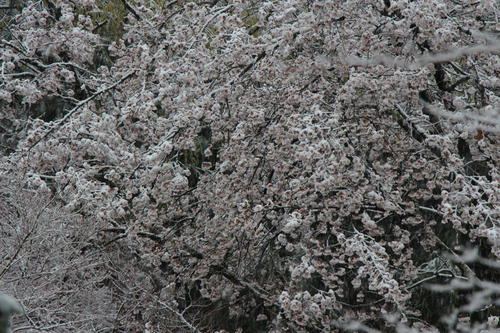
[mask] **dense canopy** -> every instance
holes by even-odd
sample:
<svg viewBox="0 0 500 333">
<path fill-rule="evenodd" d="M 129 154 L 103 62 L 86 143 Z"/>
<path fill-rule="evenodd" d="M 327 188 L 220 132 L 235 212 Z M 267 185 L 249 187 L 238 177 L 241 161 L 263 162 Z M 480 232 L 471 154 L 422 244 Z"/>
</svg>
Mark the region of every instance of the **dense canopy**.
<svg viewBox="0 0 500 333">
<path fill-rule="evenodd" d="M 500 76 L 499 5 L 498 1 L 384 0 L 163 1 L 159 0 L 25 0 L 0 13 L 0 289 L 18 297 L 27 314 L 15 322 L 26 331 L 48 330 L 57 332 L 329 332 L 379 330 L 385 332 L 474 332 L 474 328 L 495 329 L 499 319 L 500 199 Z"/>
</svg>

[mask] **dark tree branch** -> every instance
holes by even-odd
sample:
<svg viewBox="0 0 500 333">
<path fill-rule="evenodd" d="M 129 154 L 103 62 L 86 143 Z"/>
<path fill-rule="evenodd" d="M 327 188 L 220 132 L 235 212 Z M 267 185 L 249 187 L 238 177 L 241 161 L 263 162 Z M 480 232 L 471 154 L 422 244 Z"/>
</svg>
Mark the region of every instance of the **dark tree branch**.
<svg viewBox="0 0 500 333">
<path fill-rule="evenodd" d="M 161 243 L 163 242 L 163 238 L 160 236 L 156 234 L 149 232 L 138 232 L 137 234 L 138 236 L 148 238 L 156 242 Z"/>
<path fill-rule="evenodd" d="M 141 17 L 140 17 L 132 6 L 130 6 L 126 0 L 121 0 L 121 1 L 126 9 L 133 14 L 135 18 L 139 21 L 141 20 Z"/>
</svg>

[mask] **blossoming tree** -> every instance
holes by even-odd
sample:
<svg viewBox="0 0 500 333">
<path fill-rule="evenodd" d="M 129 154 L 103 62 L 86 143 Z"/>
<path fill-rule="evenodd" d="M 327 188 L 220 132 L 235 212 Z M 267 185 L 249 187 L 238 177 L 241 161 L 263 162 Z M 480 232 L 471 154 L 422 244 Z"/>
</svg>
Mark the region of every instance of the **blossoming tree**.
<svg viewBox="0 0 500 333">
<path fill-rule="evenodd" d="M 0 100 L 2 143 L 1 177 L 21 176 L 25 187 L 48 196 L 67 213 L 75 214 L 98 230 L 87 250 L 93 253 L 113 252 L 116 258 L 131 258 L 109 272 L 109 282 L 98 288 L 117 299 L 116 324 L 162 332 L 174 326 L 181 331 L 319 331 L 384 329 L 455 330 L 496 323 L 498 294 L 484 286 L 500 282 L 494 263 L 500 257 L 499 184 L 499 75 L 498 6 L 497 1 L 389 0 L 161 1 L 151 0 L 93 1 L 23 1 L 2 20 Z M 491 291 L 481 302 L 467 302 L 473 288 Z M 441 283 L 448 292 L 438 293 L 425 287 L 427 283 Z M 468 248 L 477 248 L 479 261 L 463 256 Z M 457 279 L 474 287 L 454 290 Z M 445 322 L 439 320 L 443 313 L 451 314 Z"/>
</svg>

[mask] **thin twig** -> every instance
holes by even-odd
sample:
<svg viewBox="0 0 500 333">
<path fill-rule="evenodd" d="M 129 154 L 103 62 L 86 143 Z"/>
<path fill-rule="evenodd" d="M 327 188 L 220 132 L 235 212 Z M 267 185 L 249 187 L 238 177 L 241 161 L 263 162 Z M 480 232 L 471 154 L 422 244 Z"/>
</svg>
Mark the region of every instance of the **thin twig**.
<svg viewBox="0 0 500 333">
<path fill-rule="evenodd" d="M 186 319 L 182 314 L 170 306 L 166 303 L 158 299 L 156 299 L 157 303 L 159 304 L 169 311 L 176 315 L 183 324 L 187 327 L 193 332 L 197 333 L 201 333 L 201 331 L 199 330 L 192 324 L 188 321 Z"/>
<path fill-rule="evenodd" d="M 210 17 L 200 30 L 199 33 L 203 33 L 204 31 L 211 22 L 217 17 L 221 14 L 225 12 L 233 7 L 233 5 L 231 4 L 219 10 L 211 17 Z"/>
</svg>

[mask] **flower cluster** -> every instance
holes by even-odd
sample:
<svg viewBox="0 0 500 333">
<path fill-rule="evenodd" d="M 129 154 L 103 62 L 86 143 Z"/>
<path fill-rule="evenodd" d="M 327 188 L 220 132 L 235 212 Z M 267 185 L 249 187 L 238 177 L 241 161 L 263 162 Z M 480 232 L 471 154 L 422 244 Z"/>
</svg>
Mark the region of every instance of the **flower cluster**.
<svg viewBox="0 0 500 333">
<path fill-rule="evenodd" d="M 124 322 L 148 324 L 148 330 L 164 331 L 173 325 L 193 331 L 197 327 L 206 331 L 333 330 L 352 319 L 377 329 L 393 324 L 383 314 L 396 313 L 412 325 L 418 322 L 444 329 L 436 314 L 428 311 L 430 300 L 421 298 L 418 268 L 444 251 L 454 253 L 475 245 L 484 258 L 500 259 L 498 112 L 498 41 L 493 34 L 498 28 L 498 4 L 494 1 L 393 0 L 181 1 L 109 1 L 117 6 L 111 14 L 100 1 L 28 2 L 4 24 L 8 27 L 0 44 L 0 57 L 1 176 L 21 175 L 30 189 L 51 195 L 64 210 L 94 224 L 99 231 L 94 242 L 104 251 L 112 251 L 135 259 L 114 274 L 132 281 L 127 288 L 109 282 L 109 288 L 123 297 L 141 297 L 145 309 L 129 308 Z M 493 279 L 490 269 L 478 265 L 471 268 L 479 279 Z M 442 272 L 434 278 L 449 281 L 453 276 Z M 491 318 L 499 315 L 495 309 L 484 312 Z"/>
</svg>

